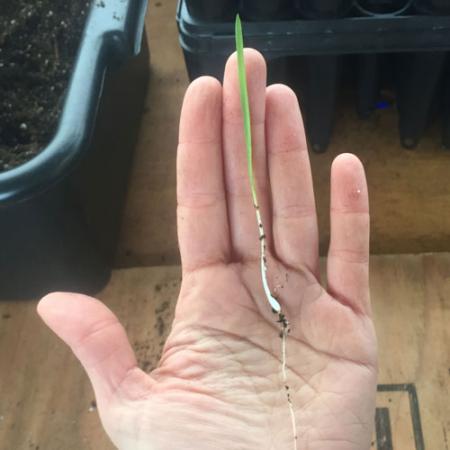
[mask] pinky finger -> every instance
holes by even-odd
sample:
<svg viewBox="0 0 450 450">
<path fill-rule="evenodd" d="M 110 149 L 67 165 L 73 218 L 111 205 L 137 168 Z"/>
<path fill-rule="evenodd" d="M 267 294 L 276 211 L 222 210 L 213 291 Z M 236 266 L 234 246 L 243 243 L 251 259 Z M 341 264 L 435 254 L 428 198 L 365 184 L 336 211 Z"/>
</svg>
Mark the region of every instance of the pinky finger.
<svg viewBox="0 0 450 450">
<path fill-rule="evenodd" d="M 369 277 L 369 234 L 370 224 L 368 194 L 367 185 L 363 166 L 357 157 L 351 154 L 341 154 L 333 161 L 331 173 L 331 204 L 330 208 L 331 234 L 327 266 L 328 290 L 337 300 L 349 306 L 356 311 L 365 314 L 370 314 Z"/>
</svg>

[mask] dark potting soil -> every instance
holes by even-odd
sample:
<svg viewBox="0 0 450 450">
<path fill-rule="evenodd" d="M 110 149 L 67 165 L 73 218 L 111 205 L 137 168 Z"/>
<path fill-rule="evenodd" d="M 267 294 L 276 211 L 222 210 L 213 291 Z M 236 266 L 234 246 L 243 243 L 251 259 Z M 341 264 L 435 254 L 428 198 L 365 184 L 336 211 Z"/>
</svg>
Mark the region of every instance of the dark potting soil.
<svg viewBox="0 0 450 450">
<path fill-rule="evenodd" d="M 55 133 L 65 94 L 86 19 L 90 1 L 84 0 L 0 0 L 0 172 L 5 171 L 24 163 L 40 152 L 49 142 Z"/>
</svg>

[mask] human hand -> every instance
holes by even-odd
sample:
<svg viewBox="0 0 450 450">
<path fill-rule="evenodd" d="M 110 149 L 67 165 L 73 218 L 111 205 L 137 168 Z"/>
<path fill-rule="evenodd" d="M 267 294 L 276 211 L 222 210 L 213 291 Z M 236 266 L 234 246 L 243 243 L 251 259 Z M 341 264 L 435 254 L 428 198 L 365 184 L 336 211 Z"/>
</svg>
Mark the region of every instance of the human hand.
<svg viewBox="0 0 450 450">
<path fill-rule="evenodd" d="M 177 167 L 178 229 L 183 278 L 172 329 L 157 368 L 149 375 L 140 370 L 123 328 L 112 313 L 99 301 L 75 294 L 53 293 L 41 300 L 37 309 L 45 322 L 70 346 L 85 368 L 93 386 L 102 423 L 115 445 L 121 449 L 294 449 L 294 439 L 281 372 L 281 344 L 276 317 L 269 308 L 261 284 L 258 231 L 247 176 L 242 121 L 235 54 L 227 62 L 223 88 L 216 80 L 206 77 L 195 80 L 187 90 L 181 116 Z M 292 327 L 287 342 L 287 375 L 296 422 L 298 450 L 360 450 L 369 448 L 374 418 L 377 366 L 376 340 L 371 315 L 368 282 L 369 230 L 368 198 L 364 171 L 358 159 L 348 153 L 335 158 L 331 174 L 331 238 L 327 268 L 327 289 L 320 284 L 317 222 L 308 153 L 299 109 L 294 93 L 283 85 L 266 86 L 265 62 L 255 50 L 245 50 L 254 146 L 254 163 L 260 203 L 269 248 L 268 278 Z"/>
</svg>

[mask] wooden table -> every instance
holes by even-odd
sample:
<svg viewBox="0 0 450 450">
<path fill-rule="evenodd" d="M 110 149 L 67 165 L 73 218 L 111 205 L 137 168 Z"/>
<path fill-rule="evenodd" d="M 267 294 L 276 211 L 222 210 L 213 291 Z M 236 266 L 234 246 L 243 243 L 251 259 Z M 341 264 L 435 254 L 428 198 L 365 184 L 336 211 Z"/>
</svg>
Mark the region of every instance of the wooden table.
<svg viewBox="0 0 450 450">
<path fill-rule="evenodd" d="M 450 337 L 450 254 L 435 255 L 373 256 L 371 263 L 371 288 L 380 353 L 380 367 L 377 417 L 379 438 L 392 441 L 392 447 L 386 445 L 378 450 L 448 450 L 450 435 L 450 353 L 448 349 Z M 102 429 L 97 414 L 92 406 L 93 392 L 81 367 L 68 349 L 48 330 L 35 313 L 36 301 L 19 303 L 0 302 L 0 440 L 0 450 L 60 450 L 64 449 L 97 450 L 113 449 Z M 167 267 L 141 268 L 116 270 L 110 285 L 99 295 L 117 315 L 125 325 L 141 366 L 148 371 L 157 363 L 162 344 L 169 331 L 180 282 L 180 267 Z"/>
</svg>

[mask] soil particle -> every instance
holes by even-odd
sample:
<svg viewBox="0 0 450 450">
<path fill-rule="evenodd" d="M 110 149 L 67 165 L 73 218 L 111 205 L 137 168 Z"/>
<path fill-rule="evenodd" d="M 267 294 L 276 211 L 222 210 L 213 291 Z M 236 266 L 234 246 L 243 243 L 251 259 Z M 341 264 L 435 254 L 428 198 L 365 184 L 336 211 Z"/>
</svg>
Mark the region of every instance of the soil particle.
<svg viewBox="0 0 450 450">
<path fill-rule="evenodd" d="M 164 335 L 165 328 L 165 324 L 164 319 L 160 316 L 158 316 L 157 319 L 157 327 L 158 333 L 160 337 Z"/>
<path fill-rule="evenodd" d="M 164 301 L 159 307 L 155 308 L 155 313 L 158 315 L 163 313 L 169 308 L 170 304 L 170 302 L 168 301 Z"/>
<path fill-rule="evenodd" d="M 3 313 L 2 315 L 2 319 L 9 319 L 11 318 L 11 314 L 7 313 Z"/>
<path fill-rule="evenodd" d="M 92 400 L 90 403 L 90 405 L 88 409 L 89 412 L 93 412 L 94 411 L 97 409 L 97 405 L 95 400 Z"/>
<path fill-rule="evenodd" d="M 153 326 L 153 330 L 148 330 L 147 334 L 138 340 L 134 340 L 133 345 L 137 358 L 139 367 L 145 372 L 149 373 L 157 366 L 168 334 L 169 334 L 174 313 L 175 299 L 161 300 L 156 303 L 154 310 L 154 315 L 155 321 Z M 171 287 L 171 282 L 158 284 L 161 291 Z M 155 291 L 157 291 L 156 284 Z"/>
<path fill-rule="evenodd" d="M 278 320 L 277 322 L 281 324 L 284 331 L 285 330 L 288 328 L 288 323 L 285 315 L 281 312 L 280 312 L 278 316 Z"/>
<path fill-rule="evenodd" d="M 90 2 L 85 0 L 0 0 L 0 172 L 11 169 L 33 158 L 47 145 L 55 133 L 65 94 L 84 26 Z"/>
</svg>

